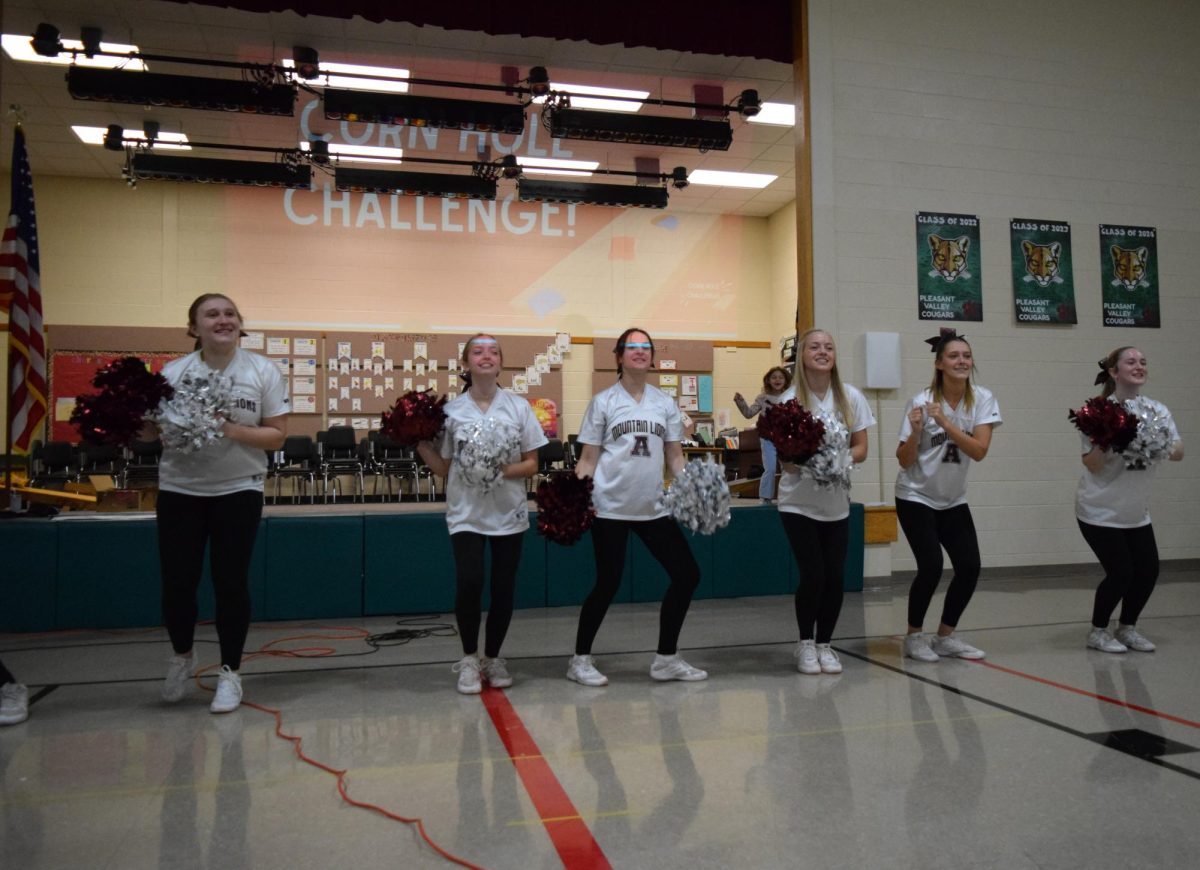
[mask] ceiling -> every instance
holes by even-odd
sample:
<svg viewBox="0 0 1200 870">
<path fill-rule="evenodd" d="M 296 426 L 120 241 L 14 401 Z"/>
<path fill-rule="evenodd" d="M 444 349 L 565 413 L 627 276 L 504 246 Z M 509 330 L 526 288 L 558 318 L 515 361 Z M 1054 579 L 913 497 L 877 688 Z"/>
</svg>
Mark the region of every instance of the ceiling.
<svg viewBox="0 0 1200 870">
<path fill-rule="evenodd" d="M 501 66 L 516 66 L 523 76 L 534 64 L 548 67 L 552 81 L 647 90 L 656 98 L 694 102 L 693 85 L 721 85 L 728 104 L 745 88 L 755 88 L 764 102 L 792 103 L 792 66 L 774 61 L 531 37 L 503 36 L 428 26 L 278 13 L 256 13 L 154 0 L 111 0 L 103 5 L 82 0 L 3 0 L 3 32 L 30 34 L 40 21 L 58 26 L 64 39 L 78 38 L 81 26 L 100 26 L 107 42 L 135 44 L 145 53 L 259 63 L 290 57 L 293 44 L 317 48 L 322 60 L 408 68 L 412 77 L 497 85 Z M 299 108 L 311 99 L 302 92 L 294 118 L 75 101 L 68 94 L 64 80 L 65 67 L 13 61 L 0 51 L 0 100 L 21 106 L 33 173 L 120 179 L 124 156 L 78 140 L 71 125 L 141 127 L 146 120 L 157 120 L 164 132 L 184 132 L 191 141 L 293 148 L 300 137 Z M 773 174 L 780 177 L 761 190 L 695 185 L 669 192 L 672 211 L 766 217 L 795 198 L 793 128 L 750 123 L 733 115 L 734 141 L 729 151 L 702 153 L 689 149 L 570 140 L 561 144 L 577 159 L 600 161 L 600 168 L 633 171 L 635 157 L 657 157 L 664 173 L 676 166 Z M 476 139 L 464 144 L 457 132 L 443 131 L 433 152 L 411 146 L 406 130 L 401 140 L 409 155 L 474 160 Z M 413 86 L 411 93 L 479 100 L 504 100 L 503 94 Z M 332 133 L 334 142 L 344 141 L 339 123 L 325 120 L 319 108 L 309 116 L 313 133 Z M 151 63 L 151 70 L 188 75 L 218 75 L 202 67 Z M 11 150 L 11 123 L 5 123 L 0 138 L 0 157 L 7 167 Z M 646 106 L 640 114 L 689 116 L 686 109 Z M 365 125 L 350 125 L 346 132 L 358 138 L 367 132 Z M 549 145 L 546 131 L 538 130 L 538 148 Z M 594 181 L 623 183 L 626 179 L 595 176 Z M 239 156 L 195 150 L 195 156 Z M 513 183 L 500 181 L 502 196 Z"/>
</svg>

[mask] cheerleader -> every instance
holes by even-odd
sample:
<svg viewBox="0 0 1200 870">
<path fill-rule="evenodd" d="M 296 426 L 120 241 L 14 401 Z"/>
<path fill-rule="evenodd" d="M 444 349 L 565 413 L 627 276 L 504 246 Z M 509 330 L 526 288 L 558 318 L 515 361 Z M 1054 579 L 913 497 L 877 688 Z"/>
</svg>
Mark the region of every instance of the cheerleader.
<svg viewBox="0 0 1200 870">
<path fill-rule="evenodd" d="M 660 612 L 657 652 L 649 673 L 654 680 L 706 680 L 707 673 L 686 663 L 677 653 L 677 641 L 701 571 L 678 524 L 664 511 L 655 506 L 663 490 L 664 459 L 675 476 L 683 470 L 681 414 L 674 400 L 646 380 L 654 359 L 654 344 L 646 331 L 632 328 L 620 334 L 615 349 L 618 383 L 594 396 L 584 416 L 578 439 L 584 446 L 575 473 L 580 477 L 594 476 L 593 500 L 597 516 L 591 529 L 596 565 L 596 583 L 581 609 L 575 647 L 566 678 L 588 686 L 605 686 L 609 680 L 597 669 L 591 653 L 596 634 L 622 579 L 629 532 L 636 534 L 671 577 Z"/>
<path fill-rule="evenodd" d="M 210 710 L 217 714 L 238 709 L 243 695 L 239 670 L 252 612 L 247 574 L 262 512 L 267 452 L 283 447 L 289 408 L 282 377 L 272 361 L 238 347 L 243 319 L 235 303 L 223 294 L 208 293 L 196 298 L 188 311 L 188 331 L 196 340 L 196 352 L 167 364 L 161 373 L 175 387 L 187 376 L 218 372 L 233 381 L 231 409 L 222 426 L 222 437 L 191 453 L 166 447 L 161 458 L 156 513 L 164 619 L 174 652 L 161 693 L 165 701 L 176 702 L 184 697 L 196 667 L 193 642 L 197 611 L 197 590 L 201 579 L 206 545 L 209 549 L 216 607 L 215 624 L 219 641 L 221 665 Z"/>
<path fill-rule="evenodd" d="M 843 601 L 843 576 L 848 544 L 850 501 L 848 487 L 823 485 L 804 473 L 804 468 L 785 461 L 779 489 L 779 514 L 800 573 L 794 603 L 800 639 L 796 652 L 798 670 L 803 674 L 842 673 L 842 665 L 830 644 Z M 826 412 L 835 415 L 849 430 L 848 459 L 856 464 L 865 461 L 869 450 L 867 429 L 877 423 L 864 396 L 857 388 L 843 383 L 838 372 L 836 347 L 832 336 L 823 330 L 810 328 L 799 340 L 802 367 L 794 385 L 778 398 L 780 402 L 795 398 L 811 413 Z"/>
<path fill-rule="evenodd" d="M 770 369 L 763 377 L 763 388 L 752 404 L 747 404 L 741 392 L 734 392 L 734 402 L 745 418 L 752 418 L 773 405 L 785 400 L 782 395 L 791 386 L 791 375 L 786 369 L 777 366 Z M 777 461 L 777 453 L 774 446 L 769 440 L 760 438 L 760 446 L 762 454 L 763 473 L 760 479 L 759 497 L 767 505 L 773 501 L 775 494 L 775 472 Z"/>
<path fill-rule="evenodd" d="M 451 670 L 458 674 L 457 689 L 462 694 L 480 694 L 484 680 L 493 688 L 508 688 L 514 681 L 499 653 L 512 617 L 517 572 L 525 533 L 529 526 L 525 480 L 537 473 L 537 450 L 548 442 L 528 401 L 496 386 L 503 367 L 502 351 L 495 337 L 479 333 L 467 341 L 462 354 L 463 379 L 468 389 L 445 406 L 447 420 L 439 443 L 420 441 L 417 450 L 434 473 L 446 480 L 447 509 L 446 516 L 456 567 L 455 613 L 464 656 Z M 487 492 L 474 477 L 489 470 L 468 467 L 464 461 L 464 448 L 493 426 L 500 431 L 495 437 L 510 442 L 504 462 Z M 491 601 L 486 626 L 484 656 L 477 654 L 484 578 L 484 550 L 491 544 Z"/>
<path fill-rule="evenodd" d="M 1120 454 L 1099 448 L 1082 435 L 1083 473 L 1076 493 L 1076 517 L 1082 533 L 1106 573 L 1096 591 L 1087 646 L 1107 653 L 1123 653 L 1130 649 L 1143 652 L 1153 652 L 1156 646 L 1136 629 L 1136 621 L 1151 595 L 1159 572 L 1159 557 L 1147 503 L 1155 473 L 1155 464 L 1128 463 Z M 1101 370 L 1094 383 L 1103 385 L 1101 396 L 1121 403 L 1137 398 L 1147 378 L 1147 359 L 1137 348 L 1126 346 L 1115 349 L 1099 363 Z M 1143 397 L 1169 431 L 1171 443 L 1168 459 L 1179 462 L 1184 456 L 1183 443 L 1169 410 L 1160 403 Z M 1119 603 L 1121 608 L 1116 636 L 1109 631 L 1109 620 Z"/>
<path fill-rule="evenodd" d="M 917 563 L 917 573 L 909 592 L 907 635 L 904 642 L 904 655 L 922 662 L 936 662 L 941 656 L 982 659 L 985 653 L 954 636 L 954 631 L 973 593 L 980 570 L 980 556 L 976 532 L 966 498 L 967 475 L 971 464 L 986 458 L 994 428 L 1002 423 L 998 405 L 991 392 L 972 383 L 974 365 L 971 347 L 955 330 L 943 328 L 939 336 L 927 340 L 935 353 L 934 376 L 931 386 L 907 401 L 896 454 L 901 468 L 896 484 L 897 517 Z M 927 610 L 942 574 L 944 547 L 955 571 L 946 595 L 938 632 L 933 638 L 922 631 Z"/>
</svg>

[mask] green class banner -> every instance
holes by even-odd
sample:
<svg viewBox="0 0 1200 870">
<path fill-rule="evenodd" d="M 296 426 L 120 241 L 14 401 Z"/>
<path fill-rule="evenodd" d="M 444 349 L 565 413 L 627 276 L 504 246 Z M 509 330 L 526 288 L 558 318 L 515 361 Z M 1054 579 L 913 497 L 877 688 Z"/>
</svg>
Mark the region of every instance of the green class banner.
<svg viewBox="0 0 1200 870">
<path fill-rule="evenodd" d="M 1103 224 L 1099 226 L 1103 309 L 1103 325 L 1115 327 L 1138 327 L 1159 328 L 1161 324 L 1159 296 L 1159 276 L 1155 228 Z"/>
<path fill-rule="evenodd" d="M 1070 226 L 1064 221 L 1017 218 L 1010 221 L 1010 236 L 1013 286 L 1016 320 L 1020 323 L 1043 323 L 1076 324 L 1077 320 L 1074 286 Z"/>
<path fill-rule="evenodd" d="M 919 318 L 923 320 L 982 321 L 982 295 L 978 217 L 973 215 L 919 212 L 916 217 L 917 273 Z"/>
</svg>

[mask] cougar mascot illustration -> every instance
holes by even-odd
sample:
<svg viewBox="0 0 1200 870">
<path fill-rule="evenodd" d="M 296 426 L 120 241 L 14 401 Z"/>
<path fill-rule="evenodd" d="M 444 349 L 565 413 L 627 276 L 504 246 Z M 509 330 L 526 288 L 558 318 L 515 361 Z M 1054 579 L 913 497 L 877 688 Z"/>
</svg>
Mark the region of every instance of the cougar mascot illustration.
<svg viewBox="0 0 1200 870">
<path fill-rule="evenodd" d="M 1113 244 L 1110 248 L 1110 253 L 1113 261 L 1115 278 L 1111 284 L 1123 286 L 1127 291 L 1134 291 L 1140 286 L 1146 286 L 1145 277 L 1148 260 L 1148 250 L 1145 246 L 1134 249 L 1123 248 Z"/>
<path fill-rule="evenodd" d="M 1043 288 L 1047 287 L 1056 280 L 1058 275 L 1061 251 L 1061 243 L 1053 242 L 1047 245 L 1039 245 L 1023 239 L 1022 245 L 1025 261 L 1027 276 Z"/>
<path fill-rule="evenodd" d="M 947 282 L 953 282 L 963 273 L 967 263 L 967 254 L 971 240 L 966 236 L 950 239 L 943 238 L 935 234 L 930 234 L 927 239 L 931 250 L 931 259 L 934 272 Z"/>
</svg>

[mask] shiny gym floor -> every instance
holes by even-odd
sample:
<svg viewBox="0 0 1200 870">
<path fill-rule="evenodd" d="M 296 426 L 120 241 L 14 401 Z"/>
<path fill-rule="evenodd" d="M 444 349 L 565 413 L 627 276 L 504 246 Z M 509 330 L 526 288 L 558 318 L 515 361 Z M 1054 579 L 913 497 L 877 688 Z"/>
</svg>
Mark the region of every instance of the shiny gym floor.
<svg viewBox="0 0 1200 870">
<path fill-rule="evenodd" d="M 987 572 L 961 626 L 964 638 L 989 652 L 987 663 L 903 661 L 896 636 L 904 626 L 906 578 L 848 595 L 835 641 L 846 670 L 839 676 L 803 676 L 794 669 L 795 630 L 790 597 L 697 601 L 683 632 L 688 661 L 711 672 L 708 682 L 656 684 L 648 678 L 658 613 L 654 605 L 614 606 L 597 641 L 598 664 L 611 680 L 607 688 L 585 689 L 564 679 L 578 608 L 518 611 L 504 651 L 517 683 L 505 692 L 460 696 L 450 666 L 460 656 L 457 638 L 444 630 L 397 645 L 369 646 L 361 635 L 397 631 L 395 620 L 254 625 L 248 647 L 321 648 L 334 654 L 315 658 L 257 657 L 243 666 L 246 699 L 281 711 L 283 731 L 302 737 L 304 753 L 344 775 L 349 797 L 406 817 L 420 817 L 433 841 L 467 863 L 490 868 L 803 868 L 1194 868 L 1200 854 L 1200 583 L 1200 570 L 1191 564 L 1167 566 L 1139 628 L 1160 645 L 1156 653 L 1103 654 L 1083 648 L 1097 568 Z M 172 707 L 157 699 L 169 649 L 162 631 L 0 635 L 0 655 L 35 698 L 28 722 L 0 730 L 0 866 L 8 868 L 417 868 L 454 866 L 423 842 L 414 827 L 343 801 L 334 776 L 302 762 L 276 733 L 274 716 L 248 706 L 228 716 L 211 715 L 202 688 Z M 216 661 L 213 630 L 206 626 L 198 634 L 202 661 Z M 454 623 L 448 614 L 423 623 Z"/>
</svg>

